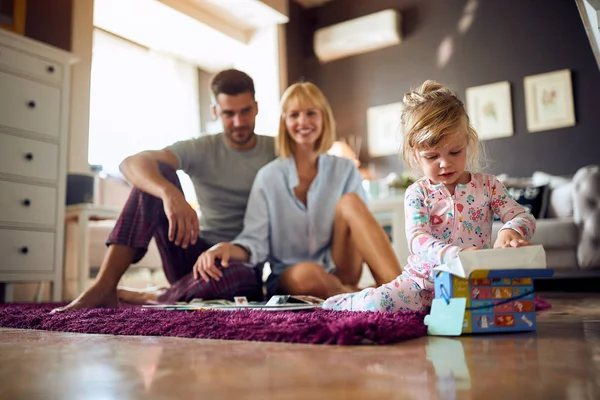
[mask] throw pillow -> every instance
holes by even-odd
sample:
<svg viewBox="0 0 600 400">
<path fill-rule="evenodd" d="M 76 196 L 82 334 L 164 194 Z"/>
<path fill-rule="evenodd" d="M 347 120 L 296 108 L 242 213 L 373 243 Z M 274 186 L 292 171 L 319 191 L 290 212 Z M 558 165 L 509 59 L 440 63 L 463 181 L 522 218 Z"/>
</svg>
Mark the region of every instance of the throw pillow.
<svg viewBox="0 0 600 400">
<path fill-rule="evenodd" d="M 531 185 L 526 187 L 507 187 L 507 190 L 512 197 L 521 205 L 528 209 L 536 219 L 545 218 L 547 213 L 548 207 L 549 186 L 545 185 L 535 186 Z"/>
<path fill-rule="evenodd" d="M 506 174 L 500 174 L 495 177 L 505 186 L 508 187 L 524 187 L 528 186 L 533 185 L 531 177 L 518 177 L 510 176 Z M 546 182 L 542 183 L 546 185 Z"/>
<path fill-rule="evenodd" d="M 566 176 L 568 175 L 562 176 L 552 175 L 542 171 L 536 171 L 532 174 L 531 183 L 534 185 L 540 186 L 541 185 L 549 185 L 551 189 L 555 189 L 563 185 L 570 183 L 572 180 L 572 176 Z"/>
<path fill-rule="evenodd" d="M 548 174 L 540 171 L 533 172 L 532 183 L 537 186 L 546 184 L 549 185 L 549 192 L 548 209 L 546 217 L 551 218 L 567 218 L 573 216 L 573 197 L 574 187 L 572 180 L 572 176 L 557 176 Z"/>
</svg>

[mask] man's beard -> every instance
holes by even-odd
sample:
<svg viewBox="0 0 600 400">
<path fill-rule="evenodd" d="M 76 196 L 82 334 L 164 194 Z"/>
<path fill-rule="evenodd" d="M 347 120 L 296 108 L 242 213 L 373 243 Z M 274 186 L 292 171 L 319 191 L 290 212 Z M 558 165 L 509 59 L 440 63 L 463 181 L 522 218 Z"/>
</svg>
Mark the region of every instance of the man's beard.
<svg viewBox="0 0 600 400">
<path fill-rule="evenodd" d="M 230 141 L 236 144 L 241 146 L 246 144 L 252 140 L 254 136 L 254 130 L 252 126 L 249 126 L 241 128 L 236 128 L 227 132 L 226 131 L 226 135 L 230 140 Z M 238 135 L 237 132 L 242 132 L 242 135 Z"/>
</svg>

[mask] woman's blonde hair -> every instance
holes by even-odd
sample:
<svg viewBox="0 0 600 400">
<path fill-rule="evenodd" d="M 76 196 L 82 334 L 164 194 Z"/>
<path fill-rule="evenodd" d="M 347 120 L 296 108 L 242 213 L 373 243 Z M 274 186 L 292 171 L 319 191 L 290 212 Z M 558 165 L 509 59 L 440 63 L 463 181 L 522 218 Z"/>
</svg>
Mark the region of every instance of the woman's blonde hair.
<svg viewBox="0 0 600 400">
<path fill-rule="evenodd" d="M 323 118 L 323 131 L 315 146 L 318 153 L 326 153 L 332 146 L 336 137 L 335 124 L 335 120 L 329 103 L 322 92 L 317 86 L 310 82 L 300 82 L 292 85 L 286 89 L 282 96 L 280 103 L 281 114 L 280 116 L 278 136 L 276 139 L 276 150 L 278 155 L 285 158 L 292 156 L 294 152 L 295 143 L 287 131 L 285 121 L 285 114 L 287 109 L 292 106 L 301 107 L 313 107 L 317 108 L 321 111 Z"/>
<path fill-rule="evenodd" d="M 475 172 L 481 170 L 482 152 L 478 135 L 472 126 L 462 101 L 449 89 L 440 83 L 428 79 L 417 89 L 405 94 L 403 101 L 405 106 L 401 119 L 402 130 L 404 137 L 402 149 L 402 156 L 405 163 L 415 171 L 420 170 L 416 158 L 416 152 L 441 146 L 460 135 L 465 135 L 467 142 L 467 168 Z"/>
</svg>

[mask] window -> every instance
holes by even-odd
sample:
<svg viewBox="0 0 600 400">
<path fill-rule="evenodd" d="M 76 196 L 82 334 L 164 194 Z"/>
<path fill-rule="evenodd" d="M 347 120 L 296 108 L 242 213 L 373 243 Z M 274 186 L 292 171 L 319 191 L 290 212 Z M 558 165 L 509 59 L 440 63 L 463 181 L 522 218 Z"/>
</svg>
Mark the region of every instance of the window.
<svg viewBox="0 0 600 400">
<path fill-rule="evenodd" d="M 118 174 L 118 165 L 126 157 L 143 150 L 153 150 L 160 149 L 176 141 L 199 136 L 200 128 L 198 85 L 198 72 L 196 66 L 167 55 L 152 51 L 99 29 L 94 29 L 94 36 L 91 77 L 90 124 L 88 162 L 93 165 L 101 165 L 103 170 L 110 174 Z M 180 172 L 180 177 L 188 201 L 195 199 L 193 188 L 188 177 Z"/>
</svg>

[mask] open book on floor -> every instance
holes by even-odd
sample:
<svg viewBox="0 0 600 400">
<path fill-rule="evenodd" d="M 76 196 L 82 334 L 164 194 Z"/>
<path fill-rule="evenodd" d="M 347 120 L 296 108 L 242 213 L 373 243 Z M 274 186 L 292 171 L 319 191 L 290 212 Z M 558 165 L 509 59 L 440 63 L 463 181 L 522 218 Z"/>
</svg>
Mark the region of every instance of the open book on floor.
<svg viewBox="0 0 600 400">
<path fill-rule="evenodd" d="M 248 302 L 245 297 L 235 297 L 235 301 L 223 300 L 210 300 L 194 299 L 188 303 L 169 305 L 144 305 L 143 308 L 148 308 L 174 310 L 208 310 L 206 309 L 219 310 L 254 309 L 276 311 L 290 311 L 320 308 L 324 300 L 313 296 L 303 295 L 276 295 L 266 302 Z"/>
</svg>

